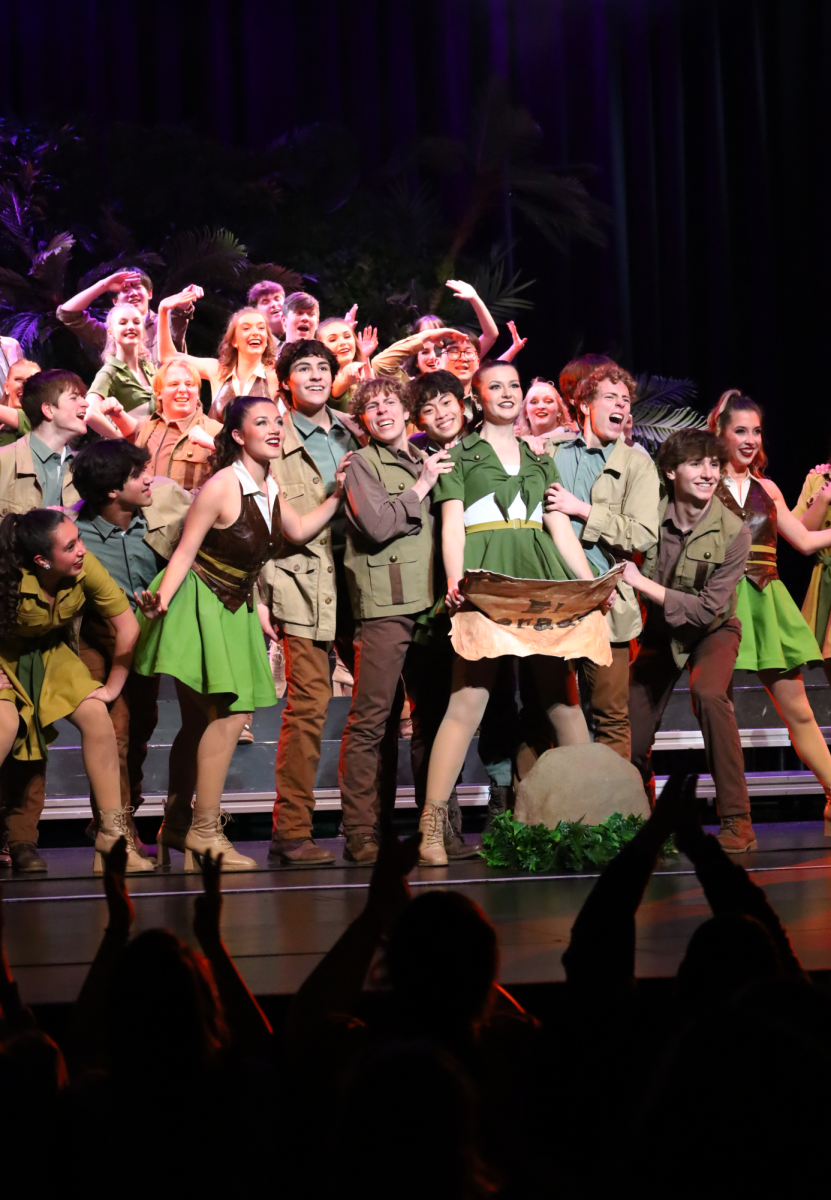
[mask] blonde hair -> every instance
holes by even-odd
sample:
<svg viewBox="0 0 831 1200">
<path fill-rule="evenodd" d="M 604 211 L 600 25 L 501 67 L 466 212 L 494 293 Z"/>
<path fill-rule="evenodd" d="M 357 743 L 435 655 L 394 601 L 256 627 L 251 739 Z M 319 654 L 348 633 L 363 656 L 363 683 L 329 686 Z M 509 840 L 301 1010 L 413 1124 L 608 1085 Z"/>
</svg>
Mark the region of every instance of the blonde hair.
<svg viewBox="0 0 831 1200">
<path fill-rule="evenodd" d="M 195 367 L 185 359 L 181 357 L 170 358 L 160 366 L 154 377 L 152 385 L 156 399 L 160 400 L 162 390 L 166 384 L 169 372 L 174 366 L 184 369 L 190 377 L 192 382 L 197 388 L 201 388 L 201 377 Z"/>
<path fill-rule="evenodd" d="M 543 386 L 551 388 L 554 394 L 557 411 L 557 416 L 555 424 L 563 425 L 568 423 L 571 419 L 564 401 L 557 388 L 552 382 L 536 376 L 531 382 L 525 395 L 517 418 L 514 425 L 514 431 L 517 437 L 525 437 L 532 433 L 527 410 L 529 396 L 535 386 Z"/>
<path fill-rule="evenodd" d="M 138 359 L 150 361 L 150 354 L 146 339 L 146 328 L 144 319 L 138 308 L 134 305 L 126 303 L 114 305 L 107 315 L 106 320 L 107 337 L 103 352 L 104 356 L 117 356 L 117 348 L 113 332 L 112 322 L 116 314 L 126 309 L 136 312 L 141 319 L 138 347 Z"/>
<path fill-rule="evenodd" d="M 34 374 L 41 371 L 40 365 L 33 361 L 25 358 L 16 359 L 10 366 L 6 378 L 3 383 L 2 390 L 0 390 L 0 395 L 5 397 L 11 399 L 10 393 L 8 387 L 12 374 L 17 368 L 24 367 L 34 368 Z"/>
<path fill-rule="evenodd" d="M 232 344 L 235 336 L 238 323 L 244 315 L 254 315 L 263 320 L 265 327 L 266 344 L 261 357 L 263 367 L 274 367 L 276 362 L 276 342 L 261 311 L 253 306 L 246 306 L 232 314 L 224 335 L 220 343 L 217 354 L 218 364 L 218 376 L 221 382 L 235 369 L 238 359 L 238 350 Z"/>
</svg>

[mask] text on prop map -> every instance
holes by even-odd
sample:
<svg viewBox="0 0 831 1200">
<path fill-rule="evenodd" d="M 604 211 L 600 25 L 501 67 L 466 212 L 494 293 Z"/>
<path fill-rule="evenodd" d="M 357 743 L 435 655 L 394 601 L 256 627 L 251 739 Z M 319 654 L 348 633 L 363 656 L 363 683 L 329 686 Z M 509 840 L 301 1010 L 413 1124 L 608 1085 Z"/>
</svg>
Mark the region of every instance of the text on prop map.
<svg viewBox="0 0 831 1200">
<path fill-rule="evenodd" d="M 468 603 L 478 609 L 497 625 L 518 630 L 531 629 L 540 632 L 567 629 L 575 626 L 603 604 L 622 575 L 624 566 L 620 563 L 602 576 L 591 580 L 575 580 L 559 581 L 520 579 L 482 570 L 474 570 L 466 572 L 460 589 Z"/>
</svg>

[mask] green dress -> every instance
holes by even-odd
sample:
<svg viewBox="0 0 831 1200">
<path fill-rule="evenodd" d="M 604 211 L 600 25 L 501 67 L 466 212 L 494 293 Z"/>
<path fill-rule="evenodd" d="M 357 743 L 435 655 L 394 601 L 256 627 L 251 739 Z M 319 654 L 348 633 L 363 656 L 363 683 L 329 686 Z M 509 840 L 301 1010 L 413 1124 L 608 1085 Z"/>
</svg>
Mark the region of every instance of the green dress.
<svg viewBox="0 0 831 1200">
<path fill-rule="evenodd" d="M 232 712 L 252 712 L 257 708 L 276 705 L 277 697 L 259 619 L 252 598 L 253 587 L 264 562 L 280 549 L 281 535 L 279 502 L 275 500 L 270 532 L 253 498 L 253 493 L 243 491 L 240 518 L 226 530 L 209 530 L 194 563 L 161 619 L 150 620 L 139 614 L 141 629 L 132 668 L 141 675 L 169 674 L 200 694 L 229 696 L 228 710 Z M 156 592 L 164 571 L 152 582 L 151 591 Z"/>
</svg>

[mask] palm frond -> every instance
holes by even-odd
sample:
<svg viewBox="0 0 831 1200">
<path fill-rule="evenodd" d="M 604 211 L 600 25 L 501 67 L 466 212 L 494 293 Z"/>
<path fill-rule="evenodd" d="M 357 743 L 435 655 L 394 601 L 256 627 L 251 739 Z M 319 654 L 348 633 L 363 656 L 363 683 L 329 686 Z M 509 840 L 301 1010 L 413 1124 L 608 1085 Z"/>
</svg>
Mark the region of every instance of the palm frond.
<svg viewBox="0 0 831 1200">
<path fill-rule="evenodd" d="M 631 409 L 633 421 L 632 437 L 648 450 L 652 452 L 676 430 L 688 428 L 706 428 L 706 418 L 691 408 L 670 403 L 657 403 L 651 400 L 636 400 Z"/>
<path fill-rule="evenodd" d="M 535 279 L 519 283 L 521 272 L 517 271 L 509 280 L 505 279 L 505 266 L 508 248 L 504 243 L 496 243 L 492 248 L 487 262 L 476 268 L 473 284 L 488 309 L 496 320 L 510 320 L 519 311 L 530 311 L 534 306 L 532 301 L 520 294 L 533 285 Z"/>
<path fill-rule="evenodd" d="M 168 270 L 164 285 L 169 292 L 176 292 L 191 283 L 237 285 L 241 273 L 249 266 L 246 248 L 230 230 L 206 228 L 202 231 L 190 230 L 174 235 L 165 247 Z"/>
<path fill-rule="evenodd" d="M 675 378 L 656 375 L 645 372 L 636 376 L 637 394 L 636 403 L 643 401 L 668 404 L 680 406 L 687 405 L 697 397 L 697 389 L 694 381 L 687 378 Z"/>
<path fill-rule="evenodd" d="M 35 343 L 43 341 L 52 330 L 49 326 L 50 315 L 40 312 L 16 312 L 5 320 L 0 322 L 0 327 L 5 335 L 15 338 L 22 346 L 24 352 L 29 353 Z M 52 317 L 53 324 L 58 324 Z"/>
<path fill-rule="evenodd" d="M 250 264 L 242 273 L 238 281 L 241 289 L 248 291 L 255 283 L 266 279 L 280 284 L 288 294 L 295 291 L 303 290 L 304 282 L 307 277 L 291 269 L 272 262 L 270 263 Z"/>
<path fill-rule="evenodd" d="M 52 237 L 47 245 L 40 247 L 33 260 L 30 274 L 42 284 L 56 303 L 62 299 L 66 272 L 75 242 L 73 235 L 68 232 L 62 232 Z"/>
</svg>

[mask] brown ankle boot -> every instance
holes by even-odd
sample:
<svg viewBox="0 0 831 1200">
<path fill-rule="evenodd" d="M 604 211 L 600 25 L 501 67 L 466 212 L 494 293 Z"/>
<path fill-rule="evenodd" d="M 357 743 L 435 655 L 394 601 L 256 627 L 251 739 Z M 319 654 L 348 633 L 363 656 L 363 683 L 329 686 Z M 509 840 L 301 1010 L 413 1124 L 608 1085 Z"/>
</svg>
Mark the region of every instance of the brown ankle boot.
<svg viewBox="0 0 831 1200">
<path fill-rule="evenodd" d="M 725 852 L 732 854 L 737 854 L 757 850 L 757 841 L 753 829 L 750 814 L 740 815 L 724 816 L 719 819 L 721 827 L 717 839 Z"/>
</svg>

